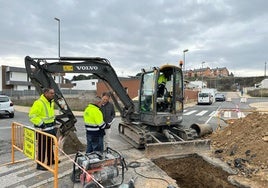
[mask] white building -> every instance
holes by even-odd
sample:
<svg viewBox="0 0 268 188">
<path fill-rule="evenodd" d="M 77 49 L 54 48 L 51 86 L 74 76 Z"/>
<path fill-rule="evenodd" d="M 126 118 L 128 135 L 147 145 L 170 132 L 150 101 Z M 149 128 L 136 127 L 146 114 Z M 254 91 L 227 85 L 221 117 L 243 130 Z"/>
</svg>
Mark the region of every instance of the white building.
<svg viewBox="0 0 268 188">
<path fill-rule="evenodd" d="M 30 80 L 27 75 L 26 70 L 25 68 L 19 67 L 15 67 L 3 65 L 1 65 L 0 68 L 0 91 L 9 90 L 16 91 L 31 90 L 35 90 L 35 88 L 30 81 Z M 53 75 L 53 78 L 57 84 L 58 83 L 60 82 L 61 88 L 65 88 L 70 89 L 72 88 L 72 85 L 64 82 L 65 81 L 63 76 L 65 76 L 63 74 L 59 75 L 55 74 L 57 75 Z"/>
<path fill-rule="evenodd" d="M 268 88 L 268 79 L 267 78 L 263 80 L 259 83 L 255 84 L 255 88 Z"/>
<path fill-rule="evenodd" d="M 262 80 L 261 84 L 261 88 L 268 88 L 268 79 L 267 78 L 263 80 Z"/>
<path fill-rule="evenodd" d="M 28 79 L 27 75 L 26 70 L 25 68 L 16 67 L 6 66 L 2 65 L 0 68 L 0 89 L 1 91 L 5 89 L 18 90 L 27 90 L 31 89 L 31 84 Z"/>
<path fill-rule="evenodd" d="M 188 88 L 193 89 L 201 89 L 202 87 L 205 88 L 207 87 L 207 83 L 206 82 L 198 81 L 190 81 L 188 85 L 187 86 Z"/>
<path fill-rule="evenodd" d="M 72 81 L 73 86 L 74 85 L 72 89 L 77 90 L 97 90 L 97 85 L 98 79 L 90 79 L 88 80 L 82 80 L 76 81 Z"/>
</svg>

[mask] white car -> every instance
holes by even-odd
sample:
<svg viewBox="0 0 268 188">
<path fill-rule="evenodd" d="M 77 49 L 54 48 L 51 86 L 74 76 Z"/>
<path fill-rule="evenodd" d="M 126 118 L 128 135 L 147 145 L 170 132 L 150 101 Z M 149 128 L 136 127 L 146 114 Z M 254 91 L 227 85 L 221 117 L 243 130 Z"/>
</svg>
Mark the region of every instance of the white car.
<svg viewBox="0 0 268 188">
<path fill-rule="evenodd" d="M 8 117 L 13 118 L 14 116 L 14 105 L 13 103 L 8 96 L 4 95 L 0 95 L 0 116 L 10 116 Z"/>
</svg>

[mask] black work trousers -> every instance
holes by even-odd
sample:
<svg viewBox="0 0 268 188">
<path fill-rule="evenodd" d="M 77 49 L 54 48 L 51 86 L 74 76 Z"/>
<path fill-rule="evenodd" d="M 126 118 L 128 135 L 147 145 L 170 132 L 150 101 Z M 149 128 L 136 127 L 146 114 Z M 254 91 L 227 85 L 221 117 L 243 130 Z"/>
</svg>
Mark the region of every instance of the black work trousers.
<svg viewBox="0 0 268 188">
<path fill-rule="evenodd" d="M 37 136 L 38 148 L 37 147 L 38 152 L 37 155 L 38 153 L 37 159 L 43 163 L 44 163 L 46 156 L 47 158 L 47 164 L 50 165 L 54 163 L 55 162 L 54 157 L 53 144 L 54 146 L 53 139 L 43 134 L 37 132 L 36 135 Z M 55 129 L 48 131 L 43 131 L 45 132 L 51 134 L 55 136 Z"/>
</svg>

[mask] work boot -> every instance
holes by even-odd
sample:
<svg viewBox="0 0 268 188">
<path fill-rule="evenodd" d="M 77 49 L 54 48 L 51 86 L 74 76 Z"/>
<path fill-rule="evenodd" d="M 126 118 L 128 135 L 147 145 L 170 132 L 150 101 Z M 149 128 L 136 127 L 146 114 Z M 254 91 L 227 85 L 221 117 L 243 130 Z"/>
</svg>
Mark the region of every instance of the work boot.
<svg viewBox="0 0 268 188">
<path fill-rule="evenodd" d="M 39 170 L 47 171 L 47 169 L 41 165 L 39 164 L 38 163 L 36 169 Z"/>
</svg>

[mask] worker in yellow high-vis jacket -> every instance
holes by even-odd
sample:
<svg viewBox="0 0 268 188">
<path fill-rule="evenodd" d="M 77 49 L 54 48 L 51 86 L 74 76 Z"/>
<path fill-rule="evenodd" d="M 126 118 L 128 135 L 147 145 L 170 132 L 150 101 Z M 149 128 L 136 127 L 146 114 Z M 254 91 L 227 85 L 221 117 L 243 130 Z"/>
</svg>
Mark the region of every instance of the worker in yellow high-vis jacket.
<svg viewBox="0 0 268 188">
<path fill-rule="evenodd" d="M 167 79 L 165 75 L 167 73 L 163 73 L 159 76 L 158 81 L 158 86 L 157 93 L 157 97 L 163 97 L 163 96 L 165 92 L 165 89 L 166 85 L 165 87 L 167 80 Z"/>
<path fill-rule="evenodd" d="M 29 119 L 33 124 L 35 128 L 47 133 L 51 134 L 55 136 L 56 134 L 55 123 L 54 102 L 54 89 L 52 88 L 45 88 L 42 95 L 33 104 L 29 112 Z M 54 164 L 55 162 L 54 158 L 53 145 L 51 138 L 45 136 L 39 133 L 36 134 L 37 138 L 38 146 L 37 151 L 38 149 L 38 160 L 44 163 L 45 159 L 46 156 L 47 158 L 47 164 L 50 165 Z M 40 170 L 48 170 L 38 163 L 37 164 L 37 169 Z"/>
<path fill-rule="evenodd" d="M 95 97 L 92 102 L 86 108 L 83 115 L 86 131 L 87 142 L 87 146 L 86 153 L 89 153 L 95 151 L 103 151 L 104 149 L 104 140 L 103 140 L 105 133 L 105 128 L 106 124 L 104 121 L 103 115 L 100 109 L 100 107 L 102 103 L 102 101 L 100 97 Z"/>
</svg>

